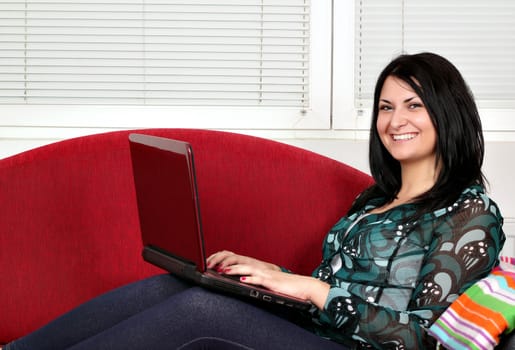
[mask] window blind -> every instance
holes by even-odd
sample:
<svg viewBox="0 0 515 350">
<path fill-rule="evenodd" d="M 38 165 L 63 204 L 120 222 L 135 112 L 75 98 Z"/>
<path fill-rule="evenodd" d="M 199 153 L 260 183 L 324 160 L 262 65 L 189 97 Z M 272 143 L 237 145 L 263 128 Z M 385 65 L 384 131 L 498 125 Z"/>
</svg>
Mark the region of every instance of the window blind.
<svg viewBox="0 0 515 350">
<path fill-rule="evenodd" d="M 365 108 L 370 107 L 375 81 L 381 70 L 392 58 L 402 53 L 415 53 L 423 51 L 431 51 L 442 55 L 455 64 L 462 73 L 470 86 L 480 107 L 489 108 L 515 108 L 515 20 L 515 2 L 508 0 L 435 0 L 431 1 L 413 0 L 356 0 L 356 57 L 355 86 L 356 106 Z"/>
<path fill-rule="evenodd" d="M 304 109 L 309 107 L 310 35 L 310 0 L 226 0 L 220 1 L 190 0 L 5 0 L 0 3 L 0 104 L 93 105 L 225 106 L 277 106 Z"/>
</svg>

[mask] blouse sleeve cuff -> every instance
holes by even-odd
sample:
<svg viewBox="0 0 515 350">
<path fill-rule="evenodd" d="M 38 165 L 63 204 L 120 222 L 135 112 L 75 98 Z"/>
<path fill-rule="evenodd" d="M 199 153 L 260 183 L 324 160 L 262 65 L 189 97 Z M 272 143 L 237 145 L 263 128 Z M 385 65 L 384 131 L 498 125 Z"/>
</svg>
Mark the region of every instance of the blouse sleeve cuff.
<svg viewBox="0 0 515 350">
<path fill-rule="evenodd" d="M 282 266 L 279 266 L 281 271 L 287 273 L 292 273 L 292 271 Z"/>
</svg>

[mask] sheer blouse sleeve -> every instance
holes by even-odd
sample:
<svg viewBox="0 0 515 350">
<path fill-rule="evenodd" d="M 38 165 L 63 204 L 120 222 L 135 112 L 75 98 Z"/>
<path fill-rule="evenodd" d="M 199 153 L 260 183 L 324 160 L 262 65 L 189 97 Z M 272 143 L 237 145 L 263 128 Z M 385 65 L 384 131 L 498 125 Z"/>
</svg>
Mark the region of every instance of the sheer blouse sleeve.
<svg viewBox="0 0 515 350">
<path fill-rule="evenodd" d="M 409 284 L 405 305 L 400 307 L 394 303 L 383 302 L 377 298 L 368 297 L 366 293 L 370 288 L 367 282 L 353 279 L 343 281 L 338 279 L 337 274 L 331 278 L 323 273 L 333 262 L 326 259 L 313 274 L 329 283 L 331 287 L 324 309 L 317 312 L 316 319 L 322 329 L 330 330 L 328 336 L 337 340 L 351 337 L 377 349 L 427 349 L 434 348 L 434 340 L 427 335 L 426 330 L 453 301 L 470 286 L 482 277 L 486 276 L 497 263 L 497 259 L 505 239 L 502 229 L 503 220 L 495 203 L 482 193 L 457 202 L 452 206 L 426 215 L 426 219 L 414 224 L 427 240 L 420 243 L 420 255 L 416 276 L 409 281 L 409 272 L 404 282 L 401 277 L 397 277 L 399 291 Z M 406 262 L 410 252 L 408 248 L 402 255 Z M 395 252 L 401 260 L 399 251 L 403 249 L 401 244 Z M 394 265 L 396 257 L 388 262 Z M 389 289 L 396 288 L 390 282 Z M 403 276 L 402 271 L 398 272 L 399 276 Z M 414 248 L 413 257 L 417 254 Z"/>
</svg>

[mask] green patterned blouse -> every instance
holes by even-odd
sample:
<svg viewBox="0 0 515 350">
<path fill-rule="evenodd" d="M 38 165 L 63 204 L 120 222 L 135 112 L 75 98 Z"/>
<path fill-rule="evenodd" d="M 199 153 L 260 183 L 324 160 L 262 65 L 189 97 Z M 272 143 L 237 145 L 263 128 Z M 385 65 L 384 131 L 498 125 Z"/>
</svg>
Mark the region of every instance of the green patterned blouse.
<svg viewBox="0 0 515 350">
<path fill-rule="evenodd" d="M 455 299 L 477 280 L 487 275 L 496 264 L 505 239 L 502 227 L 503 219 L 496 204 L 485 194 L 481 186 L 471 186 L 463 191 L 459 199 L 452 206 L 421 215 L 415 220 L 417 204 L 404 204 L 382 213 L 372 214 L 371 210 L 384 204 L 382 199 L 372 200 L 360 211 L 340 220 L 327 235 L 323 247 L 323 260 L 319 267 L 313 272 L 313 276 L 329 283 L 331 287 L 324 311 L 312 310 L 317 333 L 343 343 L 350 338 L 359 342 L 362 348 L 393 349 L 430 349 L 435 347 L 435 341 L 427 335 L 426 330 Z"/>
</svg>

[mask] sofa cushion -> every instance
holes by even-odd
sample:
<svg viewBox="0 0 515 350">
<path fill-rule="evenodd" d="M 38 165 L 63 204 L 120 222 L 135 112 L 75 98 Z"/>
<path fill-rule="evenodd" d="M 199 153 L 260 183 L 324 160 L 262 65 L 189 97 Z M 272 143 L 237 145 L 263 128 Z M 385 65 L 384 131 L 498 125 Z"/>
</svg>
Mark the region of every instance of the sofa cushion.
<svg viewBox="0 0 515 350">
<path fill-rule="evenodd" d="M 493 270 L 490 274 L 473 285 L 454 301 L 451 305 L 429 329 L 429 333 L 434 337 L 445 347 L 449 349 L 494 349 L 499 343 L 502 336 L 511 333 L 515 327 L 515 259 L 501 256 L 501 264 Z"/>
</svg>

